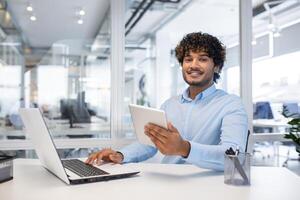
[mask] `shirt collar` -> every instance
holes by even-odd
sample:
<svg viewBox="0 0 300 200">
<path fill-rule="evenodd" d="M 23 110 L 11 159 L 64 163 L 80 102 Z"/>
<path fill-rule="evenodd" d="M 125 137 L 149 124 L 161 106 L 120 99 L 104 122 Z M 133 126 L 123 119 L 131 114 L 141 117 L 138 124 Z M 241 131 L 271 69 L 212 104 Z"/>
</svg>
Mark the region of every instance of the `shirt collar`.
<svg viewBox="0 0 300 200">
<path fill-rule="evenodd" d="M 197 95 L 194 100 L 196 101 L 197 101 L 206 97 L 213 93 L 213 92 L 217 90 L 216 89 L 215 84 L 214 84 L 202 92 L 198 94 Z M 189 88 L 185 89 L 181 97 L 181 101 L 182 103 L 187 102 L 189 102 L 194 101 L 189 96 Z"/>
</svg>

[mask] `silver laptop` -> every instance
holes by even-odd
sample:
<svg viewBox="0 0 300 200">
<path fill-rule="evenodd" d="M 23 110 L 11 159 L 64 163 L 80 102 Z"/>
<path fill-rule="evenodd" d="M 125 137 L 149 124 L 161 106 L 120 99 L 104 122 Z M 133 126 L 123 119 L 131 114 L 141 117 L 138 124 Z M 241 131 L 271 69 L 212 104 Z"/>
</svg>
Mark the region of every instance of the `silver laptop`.
<svg viewBox="0 0 300 200">
<path fill-rule="evenodd" d="M 59 156 L 49 131 L 40 111 L 38 108 L 21 108 L 19 112 L 26 129 L 27 134 L 29 135 L 32 142 L 35 148 L 37 154 L 40 160 L 42 165 L 48 170 L 56 176 L 68 184 L 76 184 L 110 180 L 115 179 L 123 178 L 135 175 L 140 172 L 123 165 L 109 163 L 102 165 L 99 167 L 86 164 L 82 161 L 78 159 L 69 159 L 61 160 Z"/>
</svg>

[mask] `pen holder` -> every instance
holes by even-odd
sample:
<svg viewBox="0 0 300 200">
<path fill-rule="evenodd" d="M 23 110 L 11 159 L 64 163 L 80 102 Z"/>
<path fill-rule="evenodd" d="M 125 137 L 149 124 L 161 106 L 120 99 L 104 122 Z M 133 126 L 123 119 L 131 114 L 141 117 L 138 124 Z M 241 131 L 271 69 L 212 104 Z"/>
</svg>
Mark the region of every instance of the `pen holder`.
<svg viewBox="0 0 300 200">
<path fill-rule="evenodd" d="M 225 154 L 224 165 L 224 183 L 232 185 L 250 185 L 250 166 L 251 154 L 249 153 L 240 153 L 237 155 L 229 155 Z"/>
</svg>

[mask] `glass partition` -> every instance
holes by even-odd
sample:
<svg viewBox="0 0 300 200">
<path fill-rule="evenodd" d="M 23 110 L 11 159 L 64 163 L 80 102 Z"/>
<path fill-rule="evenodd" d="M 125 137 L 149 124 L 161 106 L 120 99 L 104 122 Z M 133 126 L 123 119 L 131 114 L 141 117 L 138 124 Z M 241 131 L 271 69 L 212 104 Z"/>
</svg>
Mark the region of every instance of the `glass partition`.
<svg viewBox="0 0 300 200">
<path fill-rule="evenodd" d="M 235 47 L 234 51 L 230 50 L 238 45 L 239 39 L 239 0 L 223 1 L 204 1 L 189 0 L 171 4 L 158 2 L 154 3 L 151 8 L 143 18 L 142 22 L 130 30 L 131 17 L 139 4 L 136 2 L 128 1 L 127 21 L 125 47 L 125 87 L 124 110 L 124 123 L 132 127 L 128 105 L 130 103 L 159 108 L 164 101 L 173 96 L 181 94 L 188 86 L 184 81 L 182 77 L 181 68 L 175 56 L 175 48 L 178 42 L 188 33 L 200 31 L 209 33 L 219 38 L 227 48 L 227 59 L 221 74 L 221 78 L 218 82 L 217 87 L 232 93 L 239 95 L 239 49 Z M 127 134 L 126 137 L 134 137 L 134 135 Z"/>
<path fill-rule="evenodd" d="M 31 91 L 29 100 L 31 105 L 39 107 L 47 119 L 48 126 L 55 137 L 66 138 L 110 138 L 110 61 L 108 52 L 106 55 L 99 50 L 90 50 L 93 45 L 92 40 L 64 40 L 55 43 L 45 57 L 41 61 L 35 69 L 31 71 L 31 74 L 36 73 L 35 77 L 37 89 Z M 101 57 L 96 57 L 97 54 L 102 55 Z"/>
<path fill-rule="evenodd" d="M 283 109 L 286 105 L 290 112 L 295 114 L 299 113 L 299 105 L 300 93 L 298 89 L 300 85 L 300 69 L 297 67 L 300 53 L 300 45 L 298 37 L 300 32 L 299 13 L 297 10 L 300 8 L 296 2 L 290 1 L 280 1 L 275 4 L 264 2 L 265 11 L 258 13 L 253 17 L 253 39 L 252 43 L 253 49 L 253 81 L 252 85 L 253 89 L 253 101 L 254 111 L 253 118 L 254 132 L 259 133 L 272 133 L 285 132 L 287 129 L 287 119 L 282 114 Z"/>
<path fill-rule="evenodd" d="M 39 48 L 33 49 L 39 52 L 36 64 L 29 63 L 24 61 L 31 56 L 29 48 L 23 48 L 22 43 L 2 41 L 0 43 L 0 95 L 0 150 L 18 157 L 35 157 L 35 153 L 30 142 L 30 134 L 27 134 L 22 121 L 18 112 L 19 108 L 25 107 L 27 108 L 31 107 L 40 108 L 48 128 L 56 144 L 60 154 L 64 157 L 78 157 L 86 156 L 94 149 L 108 147 L 112 145 L 111 124 L 111 66 L 110 53 L 111 55 L 110 10 L 109 1 L 101 3 L 101 19 L 97 24 L 93 25 L 94 32 L 92 38 L 88 38 L 84 33 L 81 38 L 73 38 L 72 34 L 69 38 L 64 38 L 58 41 L 52 42 L 49 48 Z M 15 12 L 19 7 L 15 7 L 14 1 L 9 4 Z M 80 24 L 75 21 L 75 28 L 85 27 Z M 46 40 L 47 36 L 43 36 L 41 38 Z M 45 20 L 48 14 L 44 13 Z M 89 5 L 97 3 L 96 0 Z M 12 39 L 8 35 L 7 39 Z"/>
<path fill-rule="evenodd" d="M 17 116 L 18 114 L 18 108 L 24 104 L 24 99 L 22 96 L 23 80 L 22 76 L 23 72 L 23 56 L 20 55 L 17 48 L 19 44 L 18 43 L 8 42 L 5 40 L 0 43 L 0 95 L 0 132 L 4 134 L 0 134 L 0 140 L 6 139 L 5 135 L 7 131 L 12 131 L 16 129 L 22 129 L 22 124 Z"/>
<path fill-rule="evenodd" d="M 298 157 L 294 147 L 294 143 L 283 138 L 284 134 L 289 131 L 289 127 L 287 123 L 291 118 L 285 118 L 282 113 L 285 108 L 289 115 L 299 116 L 300 112 L 299 106 L 300 104 L 300 72 L 299 67 L 300 45 L 299 39 L 300 29 L 299 16 L 300 18 L 300 5 L 295 1 L 284 0 L 273 2 L 265 2 L 260 6 L 264 9 L 254 9 L 253 24 L 253 39 L 252 43 L 253 51 L 253 65 L 252 72 L 253 80 L 252 84 L 253 92 L 253 132 L 256 133 L 257 142 L 254 146 L 254 151 L 257 165 L 269 165 L 282 166 L 285 160 L 287 161 L 289 157 L 296 158 Z"/>
</svg>

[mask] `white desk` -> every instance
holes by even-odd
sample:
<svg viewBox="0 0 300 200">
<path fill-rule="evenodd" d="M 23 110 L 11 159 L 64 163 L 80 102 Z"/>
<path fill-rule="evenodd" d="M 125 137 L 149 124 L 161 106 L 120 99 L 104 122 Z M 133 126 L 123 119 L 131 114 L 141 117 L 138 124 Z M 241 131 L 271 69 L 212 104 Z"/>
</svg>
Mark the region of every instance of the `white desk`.
<svg viewBox="0 0 300 200">
<path fill-rule="evenodd" d="M 288 123 L 287 125 L 288 120 L 286 119 L 279 120 L 269 119 L 255 119 L 257 120 L 253 120 L 253 126 L 257 127 L 270 128 L 272 129 L 272 132 L 279 132 L 281 127 L 282 128 L 285 129 L 289 127 Z"/>
<path fill-rule="evenodd" d="M 109 199 L 158 200 L 162 199 L 181 200 L 199 199 L 208 200 L 268 200 L 280 200 L 284 199 L 293 200 L 299 200 L 300 178 L 296 175 L 284 168 L 258 167 L 252 167 L 252 186 L 231 186 L 223 183 L 223 173 L 201 169 L 191 165 L 174 165 L 152 164 L 138 163 L 140 164 L 129 164 L 133 167 L 140 169 L 141 173 L 137 176 L 131 178 L 80 185 L 69 186 L 51 174 L 40 166 L 37 160 L 16 159 L 14 165 L 14 180 L 0 184 L 0 200 L 50 200 L 56 199 L 67 200 L 88 199 L 86 200 L 100 199 L 109 200 Z"/>
</svg>

